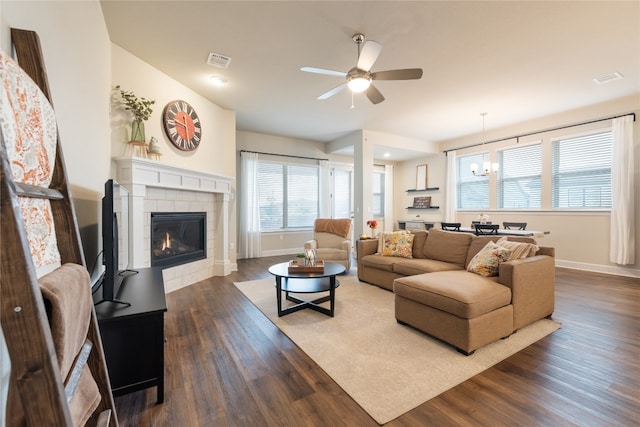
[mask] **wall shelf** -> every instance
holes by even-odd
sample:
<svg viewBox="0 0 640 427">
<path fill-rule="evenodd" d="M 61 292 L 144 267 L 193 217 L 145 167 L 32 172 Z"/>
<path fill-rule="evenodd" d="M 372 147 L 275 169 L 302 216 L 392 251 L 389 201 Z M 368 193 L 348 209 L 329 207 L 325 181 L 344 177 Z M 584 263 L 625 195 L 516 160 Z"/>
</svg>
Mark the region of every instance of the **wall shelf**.
<svg viewBox="0 0 640 427">
<path fill-rule="evenodd" d="M 405 191 L 409 193 L 417 192 L 430 191 L 434 191 L 439 190 L 439 187 L 429 187 L 431 188 L 421 189 L 409 189 Z"/>
</svg>

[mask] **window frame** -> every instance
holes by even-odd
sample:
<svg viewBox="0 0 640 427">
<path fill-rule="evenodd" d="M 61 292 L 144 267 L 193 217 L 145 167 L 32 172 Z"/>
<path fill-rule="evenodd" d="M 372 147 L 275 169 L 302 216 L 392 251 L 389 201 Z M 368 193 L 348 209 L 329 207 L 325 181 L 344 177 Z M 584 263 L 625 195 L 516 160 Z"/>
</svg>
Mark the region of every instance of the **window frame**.
<svg viewBox="0 0 640 427">
<path fill-rule="evenodd" d="M 463 211 L 489 210 L 491 204 L 490 195 L 490 181 L 488 176 L 476 176 L 471 173 L 469 165 L 472 163 L 477 163 L 481 165 L 485 161 L 489 161 L 491 154 L 487 151 L 476 151 L 462 155 L 456 156 L 456 210 Z M 486 199 L 482 200 L 486 202 L 486 206 L 461 207 L 460 204 L 463 199 L 463 192 L 461 187 L 473 184 L 476 186 L 486 187 Z M 475 158 L 468 162 L 462 159 L 471 158 Z M 465 171 L 465 177 L 460 175 L 463 170 Z M 465 162 L 465 167 L 461 167 L 461 162 Z M 473 193 L 480 194 L 477 190 Z"/>
<path fill-rule="evenodd" d="M 455 202 L 455 210 L 461 212 L 493 212 L 497 213 L 514 212 L 518 213 L 527 212 L 568 212 L 586 214 L 600 214 L 612 211 L 610 206 L 598 207 L 593 206 L 581 207 L 554 207 L 553 194 L 553 142 L 602 133 L 611 133 L 613 129 L 611 123 L 603 124 L 584 123 L 580 125 L 570 126 L 552 130 L 529 134 L 526 141 L 521 141 L 520 137 L 507 138 L 493 142 L 491 148 L 484 144 L 457 150 L 455 183 L 457 192 Z M 489 198 L 489 207 L 467 207 L 461 208 L 459 202 L 462 196 L 460 189 L 460 159 L 474 156 L 482 156 L 485 152 L 485 159 L 498 158 L 499 152 L 513 148 L 519 145 L 529 145 L 538 143 L 540 141 L 542 149 L 541 182 L 541 206 L 537 208 L 522 208 L 510 207 L 502 208 L 499 199 L 499 176 L 502 172 L 502 164 L 498 173 L 490 176 L 487 184 L 488 190 L 484 190 Z M 475 177 L 475 179 L 487 179 L 482 177 Z M 465 177 L 470 181 L 470 177 Z"/>
<path fill-rule="evenodd" d="M 260 220 L 260 233 L 272 233 L 292 231 L 313 230 L 313 220 L 310 224 L 301 226 L 291 226 L 290 214 L 289 210 L 291 203 L 290 196 L 289 175 L 289 169 L 297 167 L 315 169 L 316 174 L 315 191 L 316 196 L 314 220 L 319 216 L 320 210 L 320 193 L 321 169 L 320 165 L 301 162 L 293 162 L 279 161 L 275 159 L 260 159 L 258 162 L 258 173 L 260 177 L 260 166 L 264 164 L 278 165 L 282 167 L 282 186 L 281 191 L 282 199 L 281 226 L 278 228 L 263 228 L 262 214 Z M 259 207 L 262 213 L 263 207 L 261 203 Z M 258 191 L 260 191 L 260 182 L 258 185 Z"/>
<path fill-rule="evenodd" d="M 372 213 L 373 217 L 378 218 L 384 217 L 385 201 L 385 183 L 386 177 L 384 171 L 375 171 L 375 169 L 372 173 Z M 374 182 L 373 175 L 378 175 L 380 176 L 379 180 L 380 184 L 380 191 L 376 193 L 374 186 Z M 379 203 L 376 203 L 376 196 L 379 196 Z"/>
<path fill-rule="evenodd" d="M 544 148 L 542 139 L 538 139 L 527 143 L 520 143 L 504 147 L 496 150 L 496 155 L 497 161 L 500 165 L 500 168 L 496 175 L 496 209 L 503 211 L 516 211 L 539 210 L 543 207 L 544 192 L 542 187 L 544 168 Z M 506 178 L 504 176 L 507 169 L 505 166 L 504 153 L 510 151 L 525 150 L 533 147 L 539 147 L 539 173 Z M 534 181 L 537 179 L 539 186 L 538 192 L 539 202 L 538 206 L 515 207 L 511 206 L 505 207 L 504 204 L 505 191 L 504 187 L 505 183 L 511 183 L 525 180 Z"/>
<path fill-rule="evenodd" d="M 608 133 L 610 138 L 610 154 L 612 151 L 613 138 L 612 134 L 613 130 L 611 125 L 607 127 L 601 127 L 580 132 L 563 135 L 555 137 L 549 139 L 550 151 L 549 168 L 550 184 L 549 206 L 552 211 L 571 211 L 586 212 L 591 211 L 610 212 L 612 207 L 611 203 L 612 199 L 611 177 L 612 159 L 611 155 L 607 156 L 609 163 L 608 171 L 609 181 L 609 200 L 610 202 L 608 206 L 556 206 L 557 196 L 555 190 L 555 186 L 558 179 L 555 170 L 556 162 L 555 158 L 556 154 L 556 144 L 568 140 L 582 138 L 588 138 L 592 136 Z M 572 175 L 594 176 L 585 174 L 583 169 L 582 173 L 574 171 Z"/>
</svg>

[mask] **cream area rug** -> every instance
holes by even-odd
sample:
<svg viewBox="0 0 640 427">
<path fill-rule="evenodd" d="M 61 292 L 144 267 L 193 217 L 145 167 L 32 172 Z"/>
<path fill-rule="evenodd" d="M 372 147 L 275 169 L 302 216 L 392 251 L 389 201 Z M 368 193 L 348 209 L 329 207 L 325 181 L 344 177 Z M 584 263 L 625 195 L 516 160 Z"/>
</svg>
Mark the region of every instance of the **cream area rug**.
<svg viewBox="0 0 640 427">
<path fill-rule="evenodd" d="M 483 371 L 558 329 L 560 324 L 548 319 L 541 320 L 518 331 L 507 339 L 497 341 L 477 350 L 472 356 L 463 356 L 452 347 L 414 329 L 397 323 L 394 314 L 394 297 L 392 292 L 359 281 L 354 276 L 337 276 L 340 284 L 336 291 L 335 314 L 333 318 L 309 309 L 278 317 L 274 278 L 235 283 L 238 288 L 284 333 L 306 353 L 366 411 L 380 424 L 390 421 L 430 399 Z M 313 299 L 313 294 L 304 294 L 302 299 Z M 283 298 L 283 306 L 290 303 Z M 321 305 L 328 307 L 328 302 Z"/>
</svg>

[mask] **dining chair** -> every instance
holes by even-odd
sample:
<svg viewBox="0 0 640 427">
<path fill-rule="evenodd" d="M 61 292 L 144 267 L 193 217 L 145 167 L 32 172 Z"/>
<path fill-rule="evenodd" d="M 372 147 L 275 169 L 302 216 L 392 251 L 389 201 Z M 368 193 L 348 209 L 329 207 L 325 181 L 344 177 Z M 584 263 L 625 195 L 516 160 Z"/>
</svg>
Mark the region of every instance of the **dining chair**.
<svg viewBox="0 0 640 427">
<path fill-rule="evenodd" d="M 441 225 L 442 230 L 453 231 L 460 231 L 461 223 L 450 223 L 442 222 Z"/>
<path fill-rule="evenodd" d="M 524 222 L 503 222 L 503 225 L 504 229 L 510 229 L 525 230 L 528 223 Z"/>
<path fill-rule="evenodd" d="M 482 222 L 480 221 L 471 221 L 471 228 L 475 228 L 475 224 L 479 224 Z M 490 220 L 489 222 L 486 222 L 486 224 L 491 224 Z"/>
<path fill-rule="evenodd" d="M 498 224 L 484 224 L 476 223 L 475 225 L 474 223 L 475 229 L 476 236 L 477 235 L 497 235 L 499 226 Z"/>
</svg>

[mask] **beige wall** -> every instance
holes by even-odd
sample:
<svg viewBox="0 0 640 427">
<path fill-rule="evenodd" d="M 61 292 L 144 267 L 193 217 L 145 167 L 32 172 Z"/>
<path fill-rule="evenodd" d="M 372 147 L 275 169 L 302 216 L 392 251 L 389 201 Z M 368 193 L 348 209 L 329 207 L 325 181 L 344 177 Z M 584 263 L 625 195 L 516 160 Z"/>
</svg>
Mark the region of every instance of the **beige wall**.
<svg viewBox="0 0 640 427">
<path fill-rule="evenodd" d="M 485 140 L 497 139 L 631 112 L 635 112 L 637 116 L 634 126 L 635 168 L 635 180 L 636 196 L 635 203 L 636 221 L 635 225 L 636 261 L 635 265 L 619 266 L 609 262 L 609 237 L 610 217 L 608 212 L 573 212 L 552 210 L 548 203 L 541 210 L 529 211 L 506 211 L 494 209 L 484 210 L 494 222 L 511 221 L 523 221 L 528 223 L 528 229 L 552 232 L 540 240 L 540 244 L 555 247 L 558 266 L 640 277 L 640 195 L 640 122 L 640 94 L 599 105 L 591 106 L 578 110 L 551 116 L 501 129 L 490 131 L 485 136 Z M 437 222 L 444 218 L 445 197 L 444 192 L 446 172 L 446 158 L 444 154 L 439 154 L 401 163 L 396 168 L 396 181 L 395 190 L 398 201 L 404 196 L 406 203 L 396 209 L 396 217 L 407 219 L 415 216 L 418 212 L 404 210 L 413 194 L 407 197 L 404 191 L 409 188 L 414 188 L 415 168 L 417 164 L 429 164 L 429 186 L 440 186 L 439 192 L 419 193 L 432 196 L 433 203 L 441 205 L 438 211 L 425 214 L 419 211 L 422 219 Z M 521 143 L 537 140 L 549 141 L 555 137 L 585 130 L 605 127 L 611 124 L 607 121 L 592 125 L 535 135 L 521 139 Z M 450 149 L 480 142 L 480 135 L 472 135 L 441 144 L 441 149 Z M 477 219 L 479 212 L 473 211 L 465 212 L 459 211 L 456 219 L 466 225 L 470 225 L 471 221 Z M 514 145 L 514 141 L 507 141 L 488 145 L 480 149 L 493 153 L 498 149 Z M 458 155 L 471 153 L 479 148 L 459 150 Z"/>
<path fill-rule="evenodd" d="M 179 167 L 236 178 L 235 157 L 236 153 L 235 142 L 235 112 L 223 109 L 115 44 L 111 44 L 112 86 L 120 85 L 121 89 L 134 92 L 137 96 L 155 100 L 151 117 L 145 124 L 145 131 L 147 142 L 153 135 L 159 141 L 162 154 L 160 162 Z M 193 106 L 201 120 L 202 128 L 202 139 L 198 149 L 188 152 L 177 149 L 170 141 L 163 130 L 162 119 L 163 108 L 169 102 L 177 99 L 184 100 Z M 130 136 L 130 123 L 133 116 L 114 101 L 111 111 L 111 144 L 113 157 L 121 157 L 125 152 Z M 114 89 L 115 101 L 119 100 L 119 94 Z"/>
<path fill-rule="evenodd" d="M 101 244 L 99 238 L 100 200 L 104 191 L 104 182 L 109 177 L 110 163 L 109 91 L 111 79 L 109 39 L 99 1 L 69 2 L 58 2 L 4 1 L 0 2 L 1 19 L 1 47 L 6 52 L 11 52 L 10 27 L 36 31 L 40 38 L 61 141 L 88 267 L 92 266 Z"/>
</svg>

